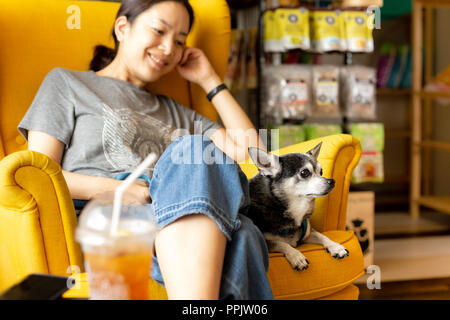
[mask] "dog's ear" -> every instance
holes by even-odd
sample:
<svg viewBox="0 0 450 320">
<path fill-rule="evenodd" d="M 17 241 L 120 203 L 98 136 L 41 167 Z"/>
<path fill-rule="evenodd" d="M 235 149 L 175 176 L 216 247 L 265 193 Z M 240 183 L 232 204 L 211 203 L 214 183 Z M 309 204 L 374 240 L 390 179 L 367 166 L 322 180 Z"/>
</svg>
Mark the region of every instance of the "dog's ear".
<svg viewBox="0 0 450 320">
<path fill-rule="evenodd" d="M 312 156 L 313 158 L 317 160 L 321 147 L 322 143 L 321 141 L 319 144 L 309 151 L 306 153 Z"/>
<path fill-rule="evenodd" d="M 281 171 L 281 167 L 278 156 L 271 154 L 261 149 L 254 147 L 249 147 L 248 150 L 250 156 L 254 163 L 257 167 L 259 171 L 262 175 L 269 175 L 274 176 Z"/>
</svg>

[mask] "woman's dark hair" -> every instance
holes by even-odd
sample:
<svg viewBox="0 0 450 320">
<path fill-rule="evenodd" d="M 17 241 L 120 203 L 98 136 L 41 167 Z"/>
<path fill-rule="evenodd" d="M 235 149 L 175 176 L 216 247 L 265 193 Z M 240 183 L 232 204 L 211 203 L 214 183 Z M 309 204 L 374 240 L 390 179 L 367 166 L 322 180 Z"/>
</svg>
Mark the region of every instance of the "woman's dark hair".
<svg viewBox="0 0 450 320">
<path fill-rule="evenodd" d="M 194 13 L 192 8 L 188 1 L 189 0 L 122 0 L 122 3 L 117 13 L 116 20 L 121 16 L 125 16 L 128 22 L 132 25 L 134 20 L 143 12 L 158 3 L 169 1 L 177 2 L 183 4 L 188 12 L 190 19 L 189 30 L 190 32 L 194 19 Z M 90 70 L 98 71 L 104 68 L 112 62 L 117 53 L 119 45 L 115 32 L 115 28 L 113 24 L 112 33 L 115 45 L 114 50 L 103 45 L 97 45 L 94 50 L 93 58 L 90 63 Z"/>
</svg>

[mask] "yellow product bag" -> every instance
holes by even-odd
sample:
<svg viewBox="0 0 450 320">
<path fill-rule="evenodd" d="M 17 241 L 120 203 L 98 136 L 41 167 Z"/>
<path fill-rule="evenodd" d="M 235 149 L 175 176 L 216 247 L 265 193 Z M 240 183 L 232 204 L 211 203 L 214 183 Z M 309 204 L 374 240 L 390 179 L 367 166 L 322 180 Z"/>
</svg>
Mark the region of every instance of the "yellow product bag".
<svg viewBox="0 0 450 320">
<path fill-rule="evenodd" d="M 264 12 L 263 16 L 264 26 L 264 50 L 267 52 L 280 52 L 284 51 L 284 48 L 282 38 L 282 34 L 280 28 L 280 24 L 277 18 L 277 16 L 274 10 L 269 10 Z"/>
<path fill-rule="evenodd" d="M 372 31 L 369 27 L 369 21 L 368 20 L 373 18 L 373 12 L 371 16 L 367 15 L 365 11 L 353 11 L 351 10 L 342 12 L 345 27 L 346 35 L 347 46 L 347 50 L 353 52 L 372 52 L 374 49 L 374 44 L 372 35 Z"/>
<path fill-rule="evenodd" d="M 309 11 L 305 8 L 280 8 L 276 10 L 276 15 L 281 29 L 283 45 L 286 50 L 293 49 L 297 49 L 310 50 L 309 19 Z"/>
<path fill-rule="evenodd" d="M 345 51 L 347 48 L 345 37 L 344 22 L 342 18 L 342 14 L 340 10 L 316 10 L 310 11 L 310 22 L 312 45 L 313 49 L 318 52 L 335 51 Z"/>
</svg>

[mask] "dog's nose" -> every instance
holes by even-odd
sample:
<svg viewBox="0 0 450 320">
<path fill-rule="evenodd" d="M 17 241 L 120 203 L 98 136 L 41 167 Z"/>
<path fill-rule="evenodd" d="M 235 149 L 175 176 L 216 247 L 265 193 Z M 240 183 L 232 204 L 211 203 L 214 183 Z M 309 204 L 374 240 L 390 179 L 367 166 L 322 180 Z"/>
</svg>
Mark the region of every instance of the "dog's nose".
<svg viewBox="0 0 450 320">
<path fill-rule="evenodd" d="M 333 179 L 328 179 L 327 182 L 331 187 L 334 187 L 335 185 L 335 180 Z"/>
</svg>

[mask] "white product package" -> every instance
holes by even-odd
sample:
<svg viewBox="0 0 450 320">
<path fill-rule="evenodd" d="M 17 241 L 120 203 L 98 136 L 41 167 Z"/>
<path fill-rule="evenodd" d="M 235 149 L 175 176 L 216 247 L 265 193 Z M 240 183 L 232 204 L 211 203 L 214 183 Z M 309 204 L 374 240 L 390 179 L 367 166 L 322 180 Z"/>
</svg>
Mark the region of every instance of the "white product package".
<svg viewBox="0 0 450 320">
<path fill-rule="evenodd" d="M 274 124 L 280 124 L 285 120 L 297 120 L 301 121 L 306 119 L 310 113 L 310 94 L 311 72 L 309 66 L 294 64 L 265 66 L 263 70 L 263 87 L 261 91 L 262 111 L 265 116 L 272 119 Z"/>
<path fill-rule="evenodd" d="M 354 66 L 346 66 L 341 69 L 342 97 L 345 113 L 349 119 L 353 119 L 372 120 L 376 118 L 376 73 L 375 69 L 369 67 L 356 65 Z"/>
<path fill-rule="evenodd" d="M 311 114 L 313 118 L 339 118 L 341 115 L 339 108 L 339 69 L 337 66 L 329 65 L 317 65 L 312 67 L 312 95 Z"/>
</svg>

